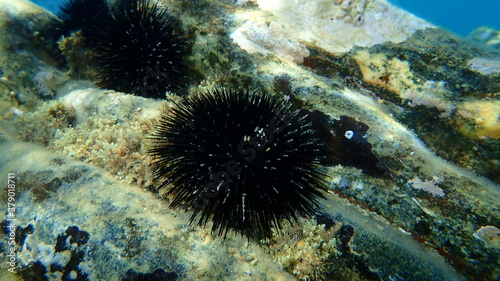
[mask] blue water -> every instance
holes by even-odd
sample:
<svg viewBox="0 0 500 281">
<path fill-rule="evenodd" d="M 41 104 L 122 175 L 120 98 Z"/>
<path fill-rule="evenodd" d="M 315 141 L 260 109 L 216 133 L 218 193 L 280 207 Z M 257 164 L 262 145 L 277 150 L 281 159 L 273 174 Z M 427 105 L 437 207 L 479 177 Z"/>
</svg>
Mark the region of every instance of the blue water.
<svg viewBox="0 0 500 281">
<path fill-rule="evenodd" d="M 481 26 L 488 26 L 500 31 L 500 0 L 477 0 L 473 1 L 469 0 L 388 0 L 392 3 L 434 24 L 449 30 L 462 36 L 467 36 L 473 30 Z"/>
<path fill-rule="evenodd" d="M 434 24 L 442 27 L 462 36 L 467 36 L 473 30 L 481 26 L 488 26 L 500 31 L 500 0 L 477 0 L 473 1 L 467 0 L 388 0 L 392 3 L 416 15 L 429 21 Z M 58 11 L 58 7 L 62 0 L 32 0 L 38 4 L 53 12 Z"/>
<path fill-rule="evenodd" d="M 57 12 L 59 9 L 60 3 L 63 3 L 67 1 L 57 0 L 29 0 L 39 5 L 52 12 Z"/>
</svg>

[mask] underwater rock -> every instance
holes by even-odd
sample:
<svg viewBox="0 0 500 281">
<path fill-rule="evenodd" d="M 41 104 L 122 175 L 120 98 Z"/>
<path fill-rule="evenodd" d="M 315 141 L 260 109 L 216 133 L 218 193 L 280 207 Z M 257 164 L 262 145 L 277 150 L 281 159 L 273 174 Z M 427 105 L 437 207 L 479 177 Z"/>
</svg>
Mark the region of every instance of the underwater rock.
<svg viewBox="0 0 500 281">
<path fill-rule="evenodd" d="M 56 40 L 49 31 L 53 26 L 54 17 L 44 9 L 27 0 L 10 1 L 0 1 L 0 59 L 1 65 L 0 74 L 0 103 L 2 119 L 11 117 L 22 112 L 12 110 L 11 105 L 33 108 L 42 100 L 46 100 L 53 97 L 55 89 L 51 87 L 67 82 L 68 78 L 57 74 L 58 70 L 54 70 L 54 66 L 61 66 L 61 61 L 55 44 Z"/>
<path fill-rule="evenodd" d="M 333 119 L 319 110 L 311 111 L 303 108 L 300 113 L 305 115 L 308 121 L 312 123 L 312 126 L 315 132 L 315 137 L 318 138 L 322 148 L 321 154 L 324 155 L 321 160 L 321 164 L 331 166 L 336 165 L 351 166 L 359 168 L 369 175 L 376 176 L 390 176 L 388 169 L 372 151 L 372 146 L 367 139 L 367 130 L 370 128 L 365 124 L 357 121 L 353 118 L 346 116 L 340 116 L 339 120 Z"/>
<path fill-rule="evenodd" d="M 309 55 L 307 49 L 303 44 L 296 42 L 292 42 L 285 38 L 280 38 L 279 35 L 286 31 L 277 23 L 273 22 L 268 25 L 263 21 L 255 21 L 249 20 L 233 33 L 231 37 L 234 41 L 238 43 L 240 47 L 250 53 L 259 53 L 263 54 L 272 53 L 286 60 L 289 60 L 298 63 L 302 63 L 305 57 Z"/>
<path fill-rule="evenodd" d="M 2 47 L 0 137 L 0 168 L 2 175 L 15 172 L 17 181 L 16 214 L 24 242 L 16 248 L 18 277 L 60 279 L 71 260 L 79 261 L 78 251 L 85 248 L 84 259 L 65 276 L 75 278 L 119 280 L 129 272 L 148 274 L 160 269 L 177 274 L 179 280 L 228 279 L 295 280 L 293 265 L 284 268 L 278 261 L 301 262 L 296 253 L 304 249 L 310 257 L 324 257 L 320 273 L 304 266 L 299 276 L 312 279 L 317 272 L 327 280 L 351 280 L 354 275 L 361 280 L 498 280 L 500 271 L 497 231 L 500 220 L 500 186 L 489 179 L 499 182 L 498 104 L 500 88 L 497 51 L 466 42 L 462 39 L 391 6 L 385 1 L 318 1 L 306 2 L 262 1 L 158 1 L 159 5 L 167 4 L 183 23 L 186 30 L 196 30 L 196 37 L 189 60 L 193 72 L 200 73 L 202 82 L 181 89 L 187 94 L 210 90 L 217 86 L 236 86 L 284 94 L 299 107 L 326 114 L 332 122 L 346 116 L 355 119 L 354 128 L 366 133 L 352 135 L 341 127 L 339 136 L 345 138 L 367 134 L 370 150 L 391 172 L 391 177 L 383 177 L 361 171 L 362 167 L 342 165 L 320 167 L 328 176 L 328 195 L 319 208 L 327 228 L 312 223 L 306 236 L 295 236 L 302 229 L 292 226 L 274 241 L 288 246 L 286 258 L 278 251 L 268 252 L 270 245 L 232 235 L 222 242 L 201 227 L 189 226 L 190 212 L 169 209 L 161 193 L 150 193 L 152 175 L 147 154 L 148 138 L 155 130 L 157 117 L 169 111 L 182 98 L 170 95 L 163 101 L 88 88 L 89 84 L 77 83 L 63 71 L 54 71 L 54 64 L 33 46 L 35 37 L 22 37 L 22 27 L 49 26 L 50 15 L 38 7 L 33 15 L 33 5 L 23 0 L 0 1 Z M 266 22 L 244 34 L 266 48 L 264 53 L 247 51 L 234 42 L 229 35 L 249 22 Z M 326 26 L 339 33 L 328 43 L 310 35 Z M 10 278 L 5 255 L 0 260 L 0 280 Z M 377 26 L 384 35 L 379 42 L 365 32 Z M 268 32 L 270 27 L 274 38 L 253 36 L 250 31 Z M 66 41 L 67 52 L 78 51 L 77 39 L 72 44 Z M 388 26 L 372 24 L 374 16 L 380 16 Z M 5 13 L 13 7 L 23 7 L 14 13 Z M 0 249 L 7 249 L 6 239 L 2 239 Z M 410 20 L 394 25 L 393 19 Z M 70 240 L 87 242 L 80 246 Z"/>
<path fill-rule="evenodd" d="M 264 279 L 281 278 L 291 280 L 290 276 L 270 262 L 271 258 L 254 243 L 242 248 L 248 242 L 246 238 L 236 236 L 228 238 L 223 244 L 213 241 L 208 232 L 187 226 L 190 217 L 184 212 L 172 212 L 167 203 L 156 195 L 112 178 L 106 171 L 55 154 L 36 145 L 23 143 L 1 143 L 0 148 L 2 152 L 9 151 L 9 155 L 3 153 L 0 168 L 2 174 L 16 170 L 16 203 L 15 216 L 17 225 L 28 226 L 16 229 L 16 234 L 26 233 L 25 243 L 15 245 L 17 256 L 15 271 L 21 276 L 33 276 L 37 278 L 88 280 L 104 279 L 109 280 L 120 280 L 129 272 L 152 272 L 161 268 L 172 270 L 184 280 L 198 280 L 207 276 L 244 276 L 249 267 L 236 269 L 232 256 L 242 256 L 250 253 L 259 259 L 259 263 L 244 263 L 250 267 L 254 275 Z M 56 177 L 69 177 L 56 191 L 44 199 L 43 204 L 38 203 L 32 193 L 39 183 Z M 0 279 L 5 280 L 10 273 L 6 267 L 6 255 L 1 258 L 2 268 Z M 2 239 L 0 247 L 7 248 L 7 239 Z M 162 276 L 175 277 L 171 271 Z M 218 263 L 212 264 L 206 261 L 216 259 Z"/>
<path fill-rule="evenodd" d="M 130 269 L 122 279 L 121 277 L 121 281 L 173 281 L 177 280 L 178 275 L 174 272 L 167 272 L 164 270 L 160 268 L 161 269 L 157 269 L 152 273 L 141 273 L 137 272 L 133 269 Z"/>
<path fill-rule="evenodd" d="M 500 31 L 494 29 L 489 27 L 484 26 L 476 29 L 469 33 L 468 38 L 469 38 L 477 42 L 479 42 L 484 44 L 493 48 L 500 49 Z"/>
<path fill-rule="evenodd" d="M 500 122 L 496 113 L 500 109 L 499 104 L 500 80 L 497 69 L 497 60 L 494 53 L 458 39 L 438 29 L 429 29 L 417 33 L 406 41 L 397 45 L 388 43 L 375 46 L 369 49 L 361 49 L 348 55 L 336 56 L 324 53 L 317 49 L 311 52 L 307 64 L 313 72 L 326 76 L 333 75 L 331 69 L 341 69 L 337 74 L 343 79 L 342 84 L 358 92 L 383 105 L 385 109 L 390 110 L 396 120 L 415 131 L 425 144 L 431 148 L 435 153 L 459 166 L 472 170 L 499 183 L 500 178 L 497 172 L 500 168 L 500 152 L 497 148 L 500 143 L 498 132 L 500 127 Z"/>
<path fill-rule="evenodd" d="M 493 247 L 497 249 L 500 249 L 500 229 L 494 226 L 493 226 L 487 225 L 489 226 L 483 226 L 481 227 L 474 233 L 474 237 L 482 241 L 488 245 L 488 246 Z"/>
<path fill-rule="evenodd" d="M 264 11 L 272 13 L 273 17 L 268 17 L 267 21 L 271 22 L 268 29 L 262 27 L 262 24 L 250 19 L 246 22 L 233 33 L 233 40 L 244 49 L 251 52 L 259 52 L 266 53 L 269 45 L 278 46 L 273 48 L 279 50 L 279 56 L 285 58 L 291 58 L 298 63 L 302 60 L 296 56 L 296 47 L 290 48 L 290 44 L 301 46 L 300 42 L 306 42 L 312 45 L 318 46 L 331 53 L 347 52 L 356 46 L 369 47 L 389 41 L 395 43 L 403 42 L 417 30 L 430 28 L 434 26 L 384 1 L 362 0 L 341 0 L 331 1 L 327 0 L 303 1 L 295 0 L 284 1 L 280 0 L 274 1 L 258 0 L 259 7 Z M 303 56 L 308 51 L 301 47 Z M 280 30 L 279 33 L 269 32 L 272 30 Z M 253 42 L 254 46 L 249 46 L 248 41 Z"/>
</svg>

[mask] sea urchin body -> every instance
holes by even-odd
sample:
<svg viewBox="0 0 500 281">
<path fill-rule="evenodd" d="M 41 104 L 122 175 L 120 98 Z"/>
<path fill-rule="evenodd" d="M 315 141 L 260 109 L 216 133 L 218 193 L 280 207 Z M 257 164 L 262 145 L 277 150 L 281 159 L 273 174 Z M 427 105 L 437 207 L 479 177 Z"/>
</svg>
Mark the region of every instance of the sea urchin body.
<svg viewBox="0 0 500 281">
<path fill-rule="evenodd" d="M 313 136 L 310 123 L 281 98 L 264 93 L 222 89 L 203 94 L 196 95 L 185 100 L 163 116 L 157 129 L 152 137 L 153 145 L 149 152 L 154 158 L 155 177 L 159 184 L 158 188 L 165 188 L 173 198 L 172 207 L 187 205 L 193 208 L 192 221 L 198 218 L 198 224 L 204 226 L 212 220 L 212 232 L 225 237 L 229 229 L 251 236 L 270 237 L 272 226 L 280 228 L 280 219 L 296 220 L 298 216 L 310 215 L 314 213 L 317 206 L 316 196 L 322 196 L 324 185 L 323 175 L 318 170 L 318 147 Z"/>
<path fill-rule="evenodd" d="M 186 52 L 186 37 L 182 31 L 180 21 L 169 15 L 167 10 L 159 7 L 156 2 L 145 0 L 132 1 L 128 0 L 117 0 L 108 3 L 109 9 L 109 14 L 100 14 L 92 21 L 94 25 L 89 28 L 88 37 L 95 53 L 94 60 L 96 67 L 98 86 L 148 97 L 164 97 L 165 90 L 174 90 L 183 84 L 185 77 L 184 59 Z"/>
</svg>

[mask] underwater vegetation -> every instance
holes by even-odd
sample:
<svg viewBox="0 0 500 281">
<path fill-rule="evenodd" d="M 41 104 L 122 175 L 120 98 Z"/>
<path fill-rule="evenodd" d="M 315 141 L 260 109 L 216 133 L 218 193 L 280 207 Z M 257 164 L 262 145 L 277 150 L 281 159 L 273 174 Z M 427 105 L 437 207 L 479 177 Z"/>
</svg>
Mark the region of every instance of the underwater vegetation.
<svg viewBox="0 0 500 281">
<path fill-rule="evenodd" d="M 96 0 L 71 0 L 64 5 L 59 14 L 63 21 L 63 34 L 80 29 L 87 40 L 88 47 L 91 52 L 90 56 L 95 74 L 96 85 L 102 88 L 131 93 L 142 96 L 159 98 L 164 97 L 167 90 L 176 90 L 184 83 L 186 70 L 184 62 L 187 51 L 187 38 L 183 31 L 181 22 L 169 14 L 167 9 L 160 7 L 158 3 L 146 0 L 136 1 L 119 0 L 107 2 Z"/>
<path fill-rule="evenodd" d="M 310 122 L 277 96 L 261 92 L 250 92 L 246 90 L 219 89 L 204 94 L 200 94 L 183 101 L 168 114 L 164 115 L 153 137 L 153 148 L 149 151 L 154 158 L 155 176 L 160 180 L 158 188 L 167 188 L 166 194 L 173 195 L 172 208 L 186 204 L 193 208 L 192 221 L 198 218 L 198 224 L 204 226 L 212 219 L 212 232 L 225 237 L 229 229 L 251 236 L 270 237 L 272 227 L 280 228 L 280 220 L 284 218 L 294 222 L 298 217 L 314 214 L 317 206 L 316 197 L 321 196 L 325 186 L 323 175 L 319 171 L 319 145 L 314 137 Z"/>
</svg>

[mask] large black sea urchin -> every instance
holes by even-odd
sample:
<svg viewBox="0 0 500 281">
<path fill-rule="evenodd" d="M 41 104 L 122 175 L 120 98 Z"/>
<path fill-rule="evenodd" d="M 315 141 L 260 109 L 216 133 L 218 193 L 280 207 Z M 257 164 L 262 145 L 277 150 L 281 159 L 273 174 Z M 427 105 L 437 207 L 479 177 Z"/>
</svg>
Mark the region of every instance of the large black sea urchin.
<svg viewBox="0 0 500 281">
<path fill-rule="evenodd" d="M 88 28 L 87 35 L 91 43 L 91 47 L 95 53 L 93 59 L 95 63 L 97 83 L 99 87 L 150 97 L 164 98 L 166 90 L 177 90 L 185 81 L 186 68 L 184 62 L 187 46 L 187 41 L 179 20 L 171 16 L 166 9 L 159 7 L 156 1 L 140 0 L 117 0 L 108 2 L 109 14 L 97 14 L 92 26 Z"/>
<path fill-rule="evenodd" d="M 266 93 L 238 90 L 220 89 L 203 94 L 196 95 L 185 100 L 163 116 L 156 131 L 152 137 L 153 144 L 149 152 L 154 158 L 155 180 L 159 182 L 158 189 L 166 188 L 166 194 L 174 195 L 171 207 L 183 205 L 194 210 L 191 222 L 198 218 L 198 225 L 205 226 L 211 219 L 213 223 L 212 232 L 225 237 L 229 228 L 252 237 L 270 237 L 272 226 L 280 228 L 280 219 L 296 220 L 298 216 L 313 215 L 317 206 L 316 196 L 322 196 L 325 185 L 322 173 L 318 172 L 319 151 L 311 129 L 311 124 L 297 111 L 292 110 L 290 104 L 279 98 Z"/>
</svg>

